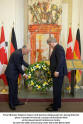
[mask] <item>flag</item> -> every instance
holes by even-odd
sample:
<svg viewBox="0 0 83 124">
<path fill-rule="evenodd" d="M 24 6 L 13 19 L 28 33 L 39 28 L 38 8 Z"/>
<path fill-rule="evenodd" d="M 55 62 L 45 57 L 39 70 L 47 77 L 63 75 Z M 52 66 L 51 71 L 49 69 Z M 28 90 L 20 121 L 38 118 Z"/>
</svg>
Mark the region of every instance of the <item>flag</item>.
<svg viewBox="0 0 83 124">
<path fill-rule="evenodd" d="M 71 28 L 69 28 L 69 32 L 67 45 L 66 55 L 66 59 L 73 59 L 73 48 L 72 35 Z"/>
<path fill-rule="evenodd" d="M 16 49 L 17 51 L 17 44 L 15 32 L 13 27 L 12 29 L 11 41 L 10 46 L 10 56 Z M 18 84 L 20 84 L 21 75 L 19 73 Z"/>
<path fill-rule="evenodd" d="M 68 60 L 73 59 L 73 48 L 72 35 L 71 28 L 69 28 L 69 32 L 67 45 L 66 55 L 66 59 L 70 59 Z M 70 83 L 71 81 L 71 72 L 68 72 L 68 77 Z"/>
<path fill-rule="evenodd" d="M 12 29 L 12 34 L 11 38 L 10 51 L 10 56 L 16 49 L 17 51 L 17 45 L 15 32 L 13 27 Z"/>
<path fill-rule="evenodd" d="M 80 32 L 79 28 L 78 28 L 76 36 L 76 40 L 77 40 L 79 44 L 80 55 L 81 57 L 81 45 L 80 36 Z"/>
<path fill-rule="evenodd" d="M 0 77 L 4 82 L 5 85 L 8 85 L 5 74 L 4 73 L 8 63 L 7 58 L 7 54 L 5 42 L 4 28 L 2 25 L 1 29 L 1 33 L 0 46 Z"/>
<path fill-rule="evenodd" d="M 80 60 L 81 58 L 81 48 L 80 35 L 80 30 L 78 29 L 77 31 L 76 38 L 75 42 L 73 56 L 74 54 L 74 59 L 76 59 Z M 80 70 L 76 70 L 76 82 L 78 83 L 81 79 L 81 71 Z"/>
</svg>

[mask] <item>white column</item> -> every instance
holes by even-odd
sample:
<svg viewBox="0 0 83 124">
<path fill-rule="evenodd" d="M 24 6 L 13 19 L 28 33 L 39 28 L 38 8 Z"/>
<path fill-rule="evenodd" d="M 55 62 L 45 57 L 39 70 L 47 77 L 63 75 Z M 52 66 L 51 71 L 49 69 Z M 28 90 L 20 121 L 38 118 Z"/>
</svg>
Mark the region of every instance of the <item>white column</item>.
<svg viewBox="0 0 83 124">
<path fill-rule="evenodd" d="M 15 29 L 17 42 L 18 48 L 21 48 L 23 46 L 24 42 L 24 0 L 15 0 Z"/>
<path fill-rule="evenodd" d="M 68 35 L 68 4 L 67 3 L 63 3 L 62 6 L 62 27 L 60 39 L 60 43 L 64 48 L 66 52 L 67 45 Z"/>
<path fill-rule="evenodd" d="M 80 32 L 81 44 L 81 57 L 83 61 L 83 0 L 79 0 L 80 2 L 80 23 L 79 28 L 80 26 Z"/>
<path fill-rule="evenodd" d="M 72 34 L 74 42 L 75 42 L 77 29 L 78 29 L 78 25 L 80 22 L 80 5 L 79 7 L 80 0 L 72 0 Z"/>
</svg>

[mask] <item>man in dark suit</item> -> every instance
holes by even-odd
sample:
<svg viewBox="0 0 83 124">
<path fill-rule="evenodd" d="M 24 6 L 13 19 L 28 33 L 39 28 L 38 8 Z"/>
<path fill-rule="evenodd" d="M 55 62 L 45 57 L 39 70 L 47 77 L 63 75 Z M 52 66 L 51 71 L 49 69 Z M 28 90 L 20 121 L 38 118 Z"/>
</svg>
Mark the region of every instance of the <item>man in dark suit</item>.
<svg viewBox="0 0 83 124">
<path fill-rule="evenodd" d="M 50 107 L 49 107 L 45 110 L 50 111 L 58 111 L 58 108 L 61 108 L 61 93 L 62 87 L 64 76 L 65 75 L 67 75 L 67 69 L 65 56 L 65 52 L 62 46 L 58 44 L 55 38 L 52 37 L 48 39 L 47 42 L 49 46 L 52 51 L 50 58 L 50 66 L 51 74 L 53 81 L 53 104 L 50 104 Z"/>
<path fill-rule="evenodd" d="M 22 74 L 24 78 L 27 78 L 27 76 L 24 72 L 22 68 L 22 64 L 23 65 L 27 67 L 30 66 L 23 60 L 23 56 L 28 54 L 29 52 L 30 51 L 28 46 L 23 46 L 23 48 L 21 49 L 19 49 L 12 53 L 12 55 L 11 55 L 9 60 L 8 65 L 5 72 L 7 78 L 9 89 L 9 105 L 12 110 L 15 110 L 15 106 L 18 105 L 23 105 L 24 103 L 19 101 L 18 98 L 18 79 L 20 72 Z"/>
</svg>

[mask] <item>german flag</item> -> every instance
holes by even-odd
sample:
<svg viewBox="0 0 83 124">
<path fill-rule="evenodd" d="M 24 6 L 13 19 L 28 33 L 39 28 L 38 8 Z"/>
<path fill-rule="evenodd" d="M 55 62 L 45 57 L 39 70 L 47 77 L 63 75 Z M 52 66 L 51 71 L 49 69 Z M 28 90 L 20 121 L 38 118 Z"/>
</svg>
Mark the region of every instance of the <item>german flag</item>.
<svg viewBox="0 0 83 124">
<path fill-rule="evenodd" d="M 12 29 L 12 33 L 11 38 L 10 51 L 10 56 L 16 49 L 17 51 L 17 45 L 15 32 L 13 27 Z"/>
<path fill-rule="evenodd" d="M 81 47 L 80 36 L 80 32 L 79 27 L 77 31 L 76 38 L 74 48 L 74 53 L 73 51 L 74 55 L 74 59 L 80 60 L 81 58 Z M 81 71 L 80 70 L 76 70 L 76 83 L 78 83 L 81 79 Z"/>
<path fill-rule="evenodd" d="M 80 36 L 80 32 L 79 27 L 77 31 L 76 40 L 77 40 L 79 45 L 80 55 L 81 57 L 81 45 Z"/>
</svg>

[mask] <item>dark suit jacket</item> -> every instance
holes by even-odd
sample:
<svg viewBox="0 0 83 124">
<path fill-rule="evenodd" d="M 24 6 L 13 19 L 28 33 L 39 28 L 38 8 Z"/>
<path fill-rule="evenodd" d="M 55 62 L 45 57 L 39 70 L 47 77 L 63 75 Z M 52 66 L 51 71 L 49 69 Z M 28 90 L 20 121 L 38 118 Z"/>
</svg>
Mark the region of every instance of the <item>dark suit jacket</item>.
<svg viewBox="0 0 83 124">
<path fill-rule="evenodd" d="M 58 44 L 54 47 L 54 48 L 50 58 L 50 65 L 51 73 L 52 77 L 54 77 L 54 73 L 55 71 L 59 72 L 59 76 L 62 76 L 67 75 L 67 69 L 65 56 L 65 52 L 62 46 Z"/>
<path fill-rule="evenodd" d="M 23 74 L 24 74 L 24 71 L 22 69 L 22 65 L 26 66 L 26 67 L 30 66 L 23 60 L 22 50 L 20 49 L 17 50 L 11 55 L 9 60 L 8 65 L 5 72 L 6 76 L 12 79 L 17 79 L 20 73 Z"/>
</svg>

